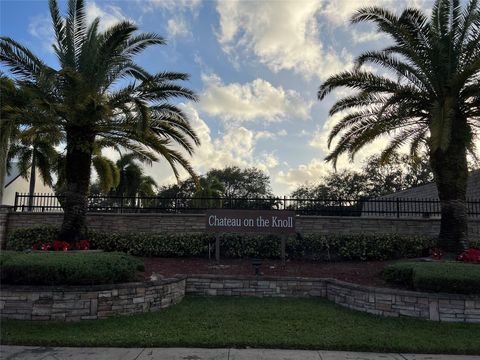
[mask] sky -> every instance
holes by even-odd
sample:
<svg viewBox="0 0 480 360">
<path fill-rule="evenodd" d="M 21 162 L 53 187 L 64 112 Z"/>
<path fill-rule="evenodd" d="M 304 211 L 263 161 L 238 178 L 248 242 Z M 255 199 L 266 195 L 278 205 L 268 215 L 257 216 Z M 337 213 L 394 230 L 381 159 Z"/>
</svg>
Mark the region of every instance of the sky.
<svg viewBox="0 0 480 360">
<path fill-rule="evenodd" d="M 415 6 L 429 13 L 433 0 L 291 0 L 240 1 L 234 0 L 213 1 L 187 0 L 86 0 L 88 22 L 99 16 L 102 31 L 123 18 L 135 22 L 141 31 L 156 32 L 167 40 L 167 45 L 150 48 L 136 58 L 137 62 L 151 72 L 176 71 L 190 73 L 190 81 L 183 83 L 199 95 L 200 101 L 180 103 L 201 140 L 201 145 L 190 160 L 195 170 L 202 175 L 212 168 L 223 168 L 227 166 L 255 167 L 269 174 L 274 194 L 287 195 L 298 186 L 306 183 L 314 184 L 334 169 L 323 160 L 328 152 L 326 139 L 338 117 L 329 118 L 328 110 L 337 99 L 349 93 L 346 89 L 339 89 L 320 102 L 316 97 L 319 86 L 331 75 L 351 67 L 354 60 L 362 51 L 383 48 L 390 40 L 377 32 L 370 24 L 349 24 L 349 17 L 361 6 L 378 5 L 399 12 L 407 6 Z M 53 38 L 47 0 L 0 0 L 0 34 L 13 38 L 29 48 L 52 67 L 59 67 L 52 49 Z M 359 168 L 363 160 L 381 150 L 386 143 L 387 139 L 381 139 L 360 150 L 353 164 L 345 157 L 340 158 L 336 169 Z M 161 185 L 176 182 L 173 173 L 163 161 L 144 169 Z M 59 0 L 61 12 L 65 13 L 66 3 Z M 113 150 L 109 155 L 115 159 Z"/>
</svg>

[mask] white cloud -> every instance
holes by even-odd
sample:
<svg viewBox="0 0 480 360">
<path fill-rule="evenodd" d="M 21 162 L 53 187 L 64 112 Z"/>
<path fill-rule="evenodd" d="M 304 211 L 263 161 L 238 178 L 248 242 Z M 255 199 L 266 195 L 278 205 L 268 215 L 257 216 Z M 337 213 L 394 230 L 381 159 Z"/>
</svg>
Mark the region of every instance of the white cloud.
<svg viewBox="0 0 480 360">
<path fill-rule="evenodd" d="M 386 38 L 386 35 L 373 31 L 368 32 L 358 31 L 354 29 L 351 32 L 353 41 L 356 43 L 360 43 L 378 41 L 378 40 Z"/>
<path fill-rule="evenodd" d="M 286 185 L 287 191 L 291 192 L 297 187 L 306 183 L 311 183 L 319 181 L 323 177 L 333 170 L 331 166 L 323 161 L 324 160 L 314 158 L 307 164 L 302 164 L 295 168 L 292 168 L 285 171 L 280 171 L 277 173 L 275 181 L 282 185 Z"/>
<path fill-rule="evenodd" d="M 141 8 L 144 12 L 150 12 L 156 9 L 161 9 L 166 10 L 172 12 L 184 12 L 189 11 L 195 13 L 198 11 L 201 5 L 201 0 L 137 0 Z"/>
<path fill-rule="evenodd" d="M 88 24 L 91 24 L 96 18 L 100 18 L 99 29 L 100 31 L 104 31 L 114 25 L 121 21 L 127 20 L 133 22 L 133 20 L 126 17 L 123 13 L 121 8 L 116 6 L 110 5 L 106 5 L 102 7 L 98 6 L 94 1 L 89 1 L 86 6 L 86 15 Z"/>
<path fill-rule="evenodd" d="M 308 119 L 313 102 L 308 102 L 304 101 L 300 94 L 292 90 L 285 90 L 281 87 L 275 87 L 267 81 L 261 79 L 257 79 L 249 83 L 241 84 L 237 83 L 223 84 L 220 78 L 215 75 L 203 75 L 202 77 L 205 87 L 200 97 L 200 103 L 201 109 L 210 115 L 219 116 L 222 120 L 251 121 L 257 119 L 262 119 L 268 121 L 277 121 L 289 117 L 304 119 Z"/>
<path fill-rule="evenodd" d="M 190 37 L 193 35 L 192 34 L 184 18 L 173 18 L 168 20 L 167 24 L 167 28 L 168 34 L 172 37 Z"/>
<path fill-rule="evenodd" d="M 180 106 L 187 115 L 193 128 L 201 141 L 201 145 L 197 147 L 194 154 L 190 159 L 191 164 L 197 173 L 203 174 L 212 168 L 224 168 L 228 166 L 237 166 L 241 168 L 245 168 L 254 166 L 268 173 L 278 165 L 279 161 L 275 154 L 268 152 L 257 154 L 255 151 L 256 137 L 254 132 L 244 127 L 228 128 L 226 132 L 214 138 L 207 123 L 201 118 L 198 112 L 190 102 L 189 104 L 180 104 Z M 146 167 L 146 172 L 156 180 L 161 185 L 175 182 L 175 177 L 165 161 L 160 160 L 151 167 Z M 186 179 L 189 175 L 184 171 L 180 171 L 182 179 Z"/>
<path fill-rule="evenodd" d="M 235 62 L 239 51 L 244 50 L 255 55 L 261 63 L 265 65 L 274 72 L 285 70 L 293 71 L 308 79 L 315 76 L 323 80 L 330 75 L 344 69 L 351 61 L 351 56 L 345 49 L 339 54 L 331 48 L 325 48 L 320 40 L 319 24 L 317 18 L 322 8 L 322 2 L 318 0 L 312 0 L 298 1 L 294 0 L 284 1 L 218 1 L 217 8 L 220 18 L 220 28 L 217 37 L 223 49 Z"/>
<path fill-rule="evenodd" d="M 185 37 L 192 37 L 191 22 L 188 16 L 190 15 L 195 19 L 198 15 L 202 4 L 200 0 L 136 0 L 144 13 L 150 13 L 159 10 L 171 16 L 167 23 L 166 29 L 170 37 L 174 38 Z"/>
<path fill-rule="evenodd" d="M 53 52 L 52 44 L 55 42 L 55 38 L 51 22 L 51 19 L 49 15 L 43 14 L 45 15 L 38 15 L 31 18 L 28 27 L 28 31 L 31 35 L 40 40 L 41 43 L 44 50 L 51 52 Z"/>
</svg>

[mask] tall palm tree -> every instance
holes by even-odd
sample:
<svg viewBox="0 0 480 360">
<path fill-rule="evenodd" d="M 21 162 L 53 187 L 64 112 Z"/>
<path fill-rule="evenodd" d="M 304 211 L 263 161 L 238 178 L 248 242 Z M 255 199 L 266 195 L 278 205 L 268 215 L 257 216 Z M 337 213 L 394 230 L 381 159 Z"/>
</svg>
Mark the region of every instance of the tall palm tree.
<svg viewBox="0 0 480 360">
<path fill-rule="evenodd" d="M 50 10 L 56 41 L 54 48 L 59 64 L 58 70 L 48 66 L 23 45 L 8 37 L 0 37 L 0 60 L 14 76 L 28 83 L 31 92 L 35 94 L 35 106 L 53 114 L 53 122 L 64 134 L 66 141 L 66 200 L 60 238 L 73 243 L 86 235 L 86 224 L 87 198 L 90 181 L 92 156 L 96 140 L 104 139 L 155 160 L 160 156 L 169 163 L 178 178 L 178 165 L 195 174 L 186 157 L 171 145 L 178 145 L 190 155 L 199 141 L 186 116 L 179 108 L 167 101 L 178 97 L 196 101 L 196 96 L 192 91 L 174 83 L 178 80 L 188 80 L 188 75 L 183 73 L 165 72 L 151 74 L 134 62 L 134 56 L 150 46 L 165 44 L 165 39 L 153 33 L 136 33 L 137 27 L 129 21 L 122 21 L 103 32 L 99 32 L 99 18 L 87 25 L 84 0 L 69 0 L 67 15 L 61 18 L 56 0 L 49 0 Z M 31 126 L 39 125 L 35 120 L 27 120 Z M 126 79 L 133 80 L 125 86 Z"/>
<path fill-rule="evenodd" d="M 409 144 L 411 155 L 415 156 L 424 145 L 428 150 L 430 163 L 437 186 L 441 205 L 441 226 L 438 245 L 446 251 L 459 251 L 468 244 L 467 230 L 466 189 L 468 173 L 467 151 L 473 152 L 480 125 L 480 12 L 478 0 L 471 0 L 463 10 L 458 0 L 436 0 L 429 20 L 419 9 L 407 8 L 398 16 L 384 8 L 372 7 L 359 9 L 352 18 L 352 23 L 367 21 L 376 24 L 378 31 L 386 34 L 393 40 L 393 44 L 379 51 L 366 51 L 355 60 L 355 69 L 331 76 L 320 87 L 318 94 L 320 100 L 337 87 L 345 86 L 357 90 L 356 94 L 339 100 L 331 108 L 330 115 L 347 111 L 332 130 L 329 137 L 329 144 L 338 137 L 338 142 L 326 159 L 335 163 L 339 155 L 347 152 L 352 158 L 363 146 L 384 135 L 391 135 L 391 141 L 381 154 L 383 161 L 405 144 Z M 377 74 L 362 68 L 365 63 L 377 65 L 394 74 L 395 78 Z"/>
</svg>

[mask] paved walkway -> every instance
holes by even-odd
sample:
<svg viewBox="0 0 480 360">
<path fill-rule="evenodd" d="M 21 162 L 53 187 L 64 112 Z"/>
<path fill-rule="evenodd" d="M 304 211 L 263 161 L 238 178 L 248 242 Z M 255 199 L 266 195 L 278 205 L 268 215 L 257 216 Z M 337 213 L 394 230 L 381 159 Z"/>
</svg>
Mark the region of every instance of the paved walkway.
<svg viewBox="0 0 480 360">
<path fill-rule="evenodd" d="M 72 360 L 480 360 L 480 356 L 431 355 L 421 354 L 377 353 L 329 351 L 281 350 L 269 349 L 209 349 L 187 348 L 74 348 L 60 347 L 56 348 L 44 347 L 16 346 L 8 346 L 0 345 L 0 360 L 61 360 L 65 359 Z"/>
</svg>

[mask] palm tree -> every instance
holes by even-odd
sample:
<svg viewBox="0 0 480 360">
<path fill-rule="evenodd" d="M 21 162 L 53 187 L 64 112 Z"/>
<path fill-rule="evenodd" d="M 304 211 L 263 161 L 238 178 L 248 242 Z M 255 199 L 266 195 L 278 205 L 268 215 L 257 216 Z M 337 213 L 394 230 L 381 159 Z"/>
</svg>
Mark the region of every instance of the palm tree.
<svg viewBox="0 0 480 360">
<path fill-rule="evenodd" d="M 200 178 L 195 192 L 193 196 L 194 198 L 194 205 L 198 208 L 205 208 L 222 207 L 222 202 L 221 197 L 225 189 L 223 185 L 217 177 L 213 175 L 209 175 Z"/>
<path fill-rule="evenodd" d="M 427 148 L 441 203 L 441 226 L 438 245 L 446 251 L 456 252 L 467 246 L 466 184 L 468 175 L 467 152 L 473 151 L 480 124 L 480 14 L 478 0 L 471 0 L 463 10 L 457 0 L 436 0 L 430 20 L 418 9 L 406 8 L 399 17 L 384 8 L 372 7 L 359 9 L 352 18 L 352 23 L 367 21 L 375 23 L 379 32 L 385 33 L 393 40 L 393 44 L 379 51 L 366 51 L 355 60 L 355 69 L 331 76 L 320 86 L 318 97 L 320 101 L 335 88 L 343 86 L 358 90 L 357 94 L 338 100 L 330 110 L 330 115 L 347 111 L 329 134 L 329 146 L 333 139 L 339 137 L 338 142 L 325 160 L 335 163 L 339 155 L 347 152 L 352 158 L 363 146 L 384 135 L 391 135 L 391 141 L 381 154 L 383 161 L 405 144 L 409 144 L 411 156 L 416 156 L 423 146 Z M 394 79 L 361 68 L 366 63 L 378 65 L 394 75 Z"/>
<path fill-rule="evenodd" d="M 16 78 L 28 83 L 29 89 L 35 96 L 35 106 L 52 114 L 53 122 L 64 134 L 66 141 L 66 161 L 65 166 L 66 182 L 64 218 L 59 238 L 71 242 L 84 238 L 86 233 L 87 197 L 90 183 L 91 165 L 95 141 L 104 139 L 156 161 L 160 155 L 170 164 L 177 178 L 179 165 L 190 173 L 195 174 L 186 157 L 171 145 L 178 145 L 190 155 L 199 141 L 186 116 L 178 107 L 169 103 L 170 99 L 179 97 L 195 101 L 196 97 L 192 91 L 175 83 L 176 80 L 188 80 L 188 74 L 172 72 L 149 73 L 133 61 L 134 56 L 150 46 L 165 44 L 165 39 L 153 33 L 136 33 L 138 27 L 127 21 L 122 21 L 103 32 L 99 32 L 99 18 L 87 26 L 84 0 L 69 0 L 66 18 L 61 18 L 56 0 L 49 0 L 50 10 L 56 41 L 54 48 L 59 64 L 58 70 L 48 66 L 23 45 L 8 37 L 0 37 L 0 60 Z M 38 126 L 39 120 L 25 120 L 29 126 Z M 125 86 L 126 79 L 133 80 Z"/>
<path fill-rule="evenodd" d="M 145 175 L 142 168 L 137 161 L 144 162 L 147 160 L 134 153 L 129 153 L 127 154 L 123 154 L 116 163 L 116 166 L 119 172 L 119 179 L 118 186 L 114 189 L 113 194 L 120 197 L 128 197 L 135 198 L 138 196 L 154 196 L 156 192 L 155 189 L 157 185 L 153 178 Z M 130 205 L 135 206 L 136 205 L 134 201 Z"/>
<path fill-rule="evenodd" d="M 60 143 L 60 138 L 54 137 L 61 134 L 39 132 L 32 128 L 17 130 L 17 133 L 9 147 L 7 163 L 7 169 L 9 170 L 11 164 L 14 159 L 17 159 L 17 165 L 20 171 L 20 175 L 26 179 L 29 177 L 29 210 L 32 211 L 33 201 L 33 197 L 35 190 L 37 168 L 44 183 L 49 186 L 53 186 L 53 180 L 52 175 L 55 168 L 55 164 L 58 154 L 54 147 Z"/>
</svg>

